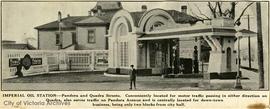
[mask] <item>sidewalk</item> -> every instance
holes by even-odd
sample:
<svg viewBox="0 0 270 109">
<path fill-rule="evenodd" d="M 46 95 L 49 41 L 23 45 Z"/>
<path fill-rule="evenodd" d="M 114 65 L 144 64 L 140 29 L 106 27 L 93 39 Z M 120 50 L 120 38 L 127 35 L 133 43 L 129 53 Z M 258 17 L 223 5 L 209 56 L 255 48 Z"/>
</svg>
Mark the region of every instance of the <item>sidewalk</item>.
<svg viewBox="0 0 270 109">
<path fill-rule="evenodd" d="M 241 82 L 243 89 L 241 90 L 258 90 L 259 74 L 256 72 L 254 72 L 249 70 L 241 69 L 242 73 L 242 76 L 245 77 L 250 78 L 248 79 L 242 79 Z M 237 90 L 235 89 L 234 88 L 236 81 L 235 79 L 225 80 L 214 79 L 209 82 L 211 83 L 210 90 Z"/>
</svg>

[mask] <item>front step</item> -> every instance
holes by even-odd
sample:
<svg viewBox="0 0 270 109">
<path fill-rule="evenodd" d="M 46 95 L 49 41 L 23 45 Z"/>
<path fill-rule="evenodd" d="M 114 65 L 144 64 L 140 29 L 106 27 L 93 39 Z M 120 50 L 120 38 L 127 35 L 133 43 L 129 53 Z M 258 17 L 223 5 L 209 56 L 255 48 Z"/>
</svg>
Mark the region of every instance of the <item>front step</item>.
<svg viewBox="0 0 270 109">
<path fill-rule="evenodd" d="M 212 73 L 205 73 L 204 76 L 205 79 L 236 79 L 237 73 L 238 72 L 226 72 L 218 73 L 214 72 Z M 242 74 L 240 70 L 240 77 L 242 77 Z"/>
<path fill-rule="evenodd" d="M 162 75 L 163 78 L 203 78 L 203 74 L 169 74 L 167 75 Z"/>
</svg>

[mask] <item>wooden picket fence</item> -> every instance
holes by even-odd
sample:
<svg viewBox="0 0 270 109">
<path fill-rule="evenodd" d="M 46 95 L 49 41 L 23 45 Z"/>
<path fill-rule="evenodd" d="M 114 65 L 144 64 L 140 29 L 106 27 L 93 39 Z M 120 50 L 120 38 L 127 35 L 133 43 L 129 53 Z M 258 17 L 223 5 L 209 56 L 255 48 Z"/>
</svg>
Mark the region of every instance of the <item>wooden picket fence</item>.
<svg viewBox="0 0 270 109">
<path fill-rule="evenodd" d="M 39 61 L 39 65 L 32 65 L 29 70 L 25 70 L 23 67 L 22 72 L 26 75 L 33 75 L 40 74 L 49 73 L 53 71 L 61 71 L 82 70 L 86 71 L 99 70 L 106 70 L 108 66 L 108 51 L 106 50 L 61 50 L 57 51 L 53 50 L 3 50 L 2 53 L 2 72 L 3 78 L 7 78 L 14 77 L 17 70 L 16 65 L 15 66 L 16 62 L 17 61 L 21 59 L 27 54 L 29 54 L 33 60 L 37 59 L 38 60 L 42 60 L 41 63 Z"/>
</svg>

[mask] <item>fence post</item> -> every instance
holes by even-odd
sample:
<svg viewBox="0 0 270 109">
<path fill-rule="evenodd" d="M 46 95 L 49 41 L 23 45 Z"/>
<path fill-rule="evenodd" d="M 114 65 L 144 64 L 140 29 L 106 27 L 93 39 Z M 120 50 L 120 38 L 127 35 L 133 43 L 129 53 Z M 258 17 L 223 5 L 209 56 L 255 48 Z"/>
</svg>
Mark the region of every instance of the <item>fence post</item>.
<svg viewBox="0 0 270 109">
<path fill-rule="evenodd" d="M 72 70 L 72 60 L 69 60 L 69 70 Z"/>
<path fill-rule="evenodd" d="M 202 74 L 204 74 L 204 64 L 202 60 Z"/>
<path fill-rule="evenodd" d="M 93 66 L 91 66 L 93 71 L 94 69 L 95 71 L 95 51 L 92 51 L 91 54 L 91 58 L 92 56 L 91 61 L 91 65 Z"/>
<path fill-rule="evenodd" d="M 48 59 L 47 52 L 43 52 L 42 55 L 43 55 L 42 59 L 43 57 L 43 63 L 45 68 L 45 72 L 48 73 L 49 73 L 49 68 Z"/>
</svg>

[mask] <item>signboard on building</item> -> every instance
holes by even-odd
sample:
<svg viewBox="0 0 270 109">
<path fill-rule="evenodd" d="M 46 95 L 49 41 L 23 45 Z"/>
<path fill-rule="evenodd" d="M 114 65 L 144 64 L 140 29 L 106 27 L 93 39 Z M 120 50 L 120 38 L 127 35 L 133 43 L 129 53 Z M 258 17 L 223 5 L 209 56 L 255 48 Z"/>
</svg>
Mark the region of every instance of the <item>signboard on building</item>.
<svg viewBox="0 0 270 109">
<path fill-rule="evenodd" d="M 108 53 L 104 52 L 100 52 L 102 53 L 96 53 L 95 58 L 96 56 L 95 61 L 96 65 L 102 65 L 100 66 L 104 65 L 107 65 L 108 63 Z"/>
<path fill-rule="evenodd" d="M 27 54 L 24 56 L 25 57 L 21 59 L 21 65 L 27 70 L 31 67 L 32 63 L 32 60 L 29 54 Z"/>
<path fill-rule="evenodd" d="M 42 58 L 32 58 L 32 65 L 42 65 Z"/>
<path fill-rule="evenodd" d="M 19 65 L 20 63 L 20 59 L 16 58 L 10 58 L 9 61 L 9 67 L 15 67 Z"/>
<path fill-rule="evenodd" d="M 15 67 L 19 65 L 20 64 L 24 65 L 22 66 L 28 66 L 26 67 L 30 66 L 29 67 L 33 65 L 42 65 L 42 58 L 31 58 L 30 55 L 26 54 L 24 58 L 10 58 L 9 61 L 9 67 Z"/>
</svg>

